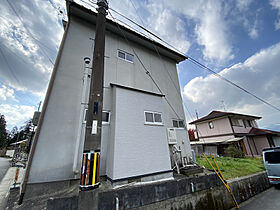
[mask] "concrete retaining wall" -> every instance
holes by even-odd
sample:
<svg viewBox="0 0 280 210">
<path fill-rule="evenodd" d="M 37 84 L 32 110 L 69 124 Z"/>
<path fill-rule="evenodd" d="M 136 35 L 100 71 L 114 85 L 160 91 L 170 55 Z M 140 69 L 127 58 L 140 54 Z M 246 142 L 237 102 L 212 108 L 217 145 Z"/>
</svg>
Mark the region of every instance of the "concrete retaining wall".
<svg viewBox="0 0 280 210">
<path fill-rule="evenodd" d="M 223 209 L 230 209 L 234 206 L 230 198 L 226 189 L 223 185 L 221 185 L 214 188 L 211 188 L 204 190 L 180 196 L 165 200 L 161 202 L 153 203 L 149 205 L 141 206 L 132 209 L 136 210 L 151 209 L 170 209 L 174 210 L 179 209 L 185 209 L 189 210 L 198 209 L 206 209 L 210 210 Z M 236 199 L 239 204 L 265 190 L 270 187 L 266 174 L 262 172 L 257 174 L 236 179 L 230 181 L 229 184 L 234 195 Z"/>
<path fill-rule="evenodd" d="M 181 178 L 162 182 L 131 186 L 117 189 L 107 190 L 99 193 L 99 209 L 116 209 L 116 197 L 119 202 L 119 209 L 132 209 L 136 210 L 149 209 L 186 209 L 190 210 L 195 209 L 229 209 L 234 207 L 225 187 L 215 174 L 214 174 L 191 178 Z M 260 173 L 240 178 L 229 181 L 229 184 L 238 203 L 240 203 L 265 190 L 270 186 L 265 172 Z M 67 198 L 53 199 L 48 201 L 47 209 L 57 209 L 58 205 L 61 207 L 66 206 L 68 210 L 71 205 L 75 209 L 81 204 L 77 203 L 81 199 L 77 196 L 72 199 Z M 82 209 L 89 209 L 92 207 L 92 203 L 88 201 L 88 206 L 84 205 Z"/>
</svg>

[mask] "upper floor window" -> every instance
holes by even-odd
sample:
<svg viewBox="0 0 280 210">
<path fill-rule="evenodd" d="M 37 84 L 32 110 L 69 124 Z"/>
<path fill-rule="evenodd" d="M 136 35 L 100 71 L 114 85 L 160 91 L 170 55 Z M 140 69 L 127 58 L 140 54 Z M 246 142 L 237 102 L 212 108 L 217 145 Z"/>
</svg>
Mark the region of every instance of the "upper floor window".
<svg viewBox="0 0 280 210">
<path fill-rule="evenodd" d="M 173 126 L 173 127 L 178 128 L 184 128 L 184 120 L 180 120 L 174 119 L 176 120 L 172 120 Z"/>
<path fill-rule="evenodd" d="M 210 121 L 209 123 L 208 121 L 209 128 L 212 129 L 214 128 L 214 125 L 212 121 Z"/>
<path fill-rule="evenodd" d="M 252 127 L 252 121 L 250 120 L 244 120 L 244 123 L 245 127 Z"/>
<path fill-rule="evenodd" d="M 233 126 L 241 126 L 239 120 L 237 119 L 231 119 L 232 125 Z"/>
<path fill-rule="evenodd" d="M 144 110 L 145 118 L 145 124 L 146 124 L 162 125 L 163 124 L 162 119 L 162 114 L 157 112 L 145 111 Z"/>
<path fill-rule="evenodd" d="M 125 60 L 132 63 L 134 62 L 134 55 L 128 53 L 124 51 L 118 50 L 118 58 Z"/>
</svg>

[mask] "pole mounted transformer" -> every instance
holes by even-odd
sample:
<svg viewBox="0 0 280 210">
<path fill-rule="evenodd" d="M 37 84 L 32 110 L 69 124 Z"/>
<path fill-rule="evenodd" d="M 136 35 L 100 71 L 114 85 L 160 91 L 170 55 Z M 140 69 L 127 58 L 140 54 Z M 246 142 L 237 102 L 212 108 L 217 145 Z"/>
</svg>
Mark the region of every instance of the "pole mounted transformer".
<svg viewBox="0 0 280 210">
<path fill-rule="evenodd" d="M 104 75 L 104 63 L 105 41 L 105 25 L 107 12 L 108 8 L 108 4 L 107 0 L 98 0 L 97 3 L 98 7 L 97 11 L 95 43 L 94 48 L 92 63 L 92 71 L 89 96 L 88 109 L 86 116 L 86 127 L 83 157 L 81 175 L 80 186 L 81 190 L 94 189 L 92 188 L 98 187 L 99 183 L 100 154 L 101 145 L 102 123 L 103 97 Z"/>
</svg>

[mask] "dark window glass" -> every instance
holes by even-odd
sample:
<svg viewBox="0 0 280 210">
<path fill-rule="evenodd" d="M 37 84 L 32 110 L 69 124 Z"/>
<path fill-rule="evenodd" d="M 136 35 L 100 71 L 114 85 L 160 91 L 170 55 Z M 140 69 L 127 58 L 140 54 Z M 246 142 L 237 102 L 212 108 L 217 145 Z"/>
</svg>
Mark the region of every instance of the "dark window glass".
<svg viewBox="0 0 280 210">
<path fill-rule="evenodd" d="M 109 112 L 103 112 L 102 115 L 102 121 L 105 122 L 109 122 Z"/>
<path fill-rule="evenodd" d="M 173 120 L 173 127 L 179 128 L 178 127 L 178 121 L 177 120 Z"/>
<path fill-rule="evenodd" d="M 157 122 L 161 123 L 162 121 L 161 114 L 159 114 L 155 113 L 154 116 L 155 122 Z"/>
<path fill-rule="evenodd" d="M 118 51 L 118 57 L 124 59 L 125 59 L 125 53 L 120 51 Z"/>
<path fill-rule="evenodd" d="M 184 121 L 182 120 L 179 121 L 179 126 L 180 128 L 184 128 Z"/>
<path fill-rule="evenodd" d="M 153 113 L 145 112 L 146 123 L 147 122 L 154 122 L 153 117 Z"/>
<path fill-rule="evenodd" d="M 129 62 L 133 62 L 133 60 L 134 56 L 130 54 L 126 54 L 126 60 L 131 61 Z"/>
<path fill-rule="evenodd" d="M 266 152 L 265 155 L 265 161 L 266 161 L 271 164 L 279 164 L 280 162 L 280 152 Z"/>
<path fill-rule="evenodd" d="M 214 128 L 213 122 L 212 121 L 207 124 L 209 124 L 209 128 L 212 129 Z"/>
<path fill-rule="evenodd" d="M 235 126 L 240 126 L 239 120 L 237 119 L 231 119 L 232 125 Z"/>
<path fill-rule="evenodd" d="M 252 127 L 252 124 L 250 120 L 246 121 L 248 122 L 248 127 Z"/>
</svg>

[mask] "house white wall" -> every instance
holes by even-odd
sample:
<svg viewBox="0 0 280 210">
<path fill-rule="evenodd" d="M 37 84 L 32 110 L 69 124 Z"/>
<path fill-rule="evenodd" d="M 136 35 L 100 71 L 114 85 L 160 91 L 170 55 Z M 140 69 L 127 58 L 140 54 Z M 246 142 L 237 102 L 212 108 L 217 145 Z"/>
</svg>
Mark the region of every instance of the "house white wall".
<svg viewBox="0 0 280 210">
<path fill-rule="evenodd" d="M 149 125 L 145 124 L 144 111 L 153 111 L 161 113 L 163 117 L 164 115 L 163 97 L 121 88 L 115 87 L 113 93 L 116 99 L 112 114 L 112 120 L 114 128 L 114 133 L 112 133 L 109 146 L 110 155 L 107 159 L 107 175 L 110 179 L 115 180 L 161 172 L 171 171 L 171 165 L 168 148 L 165 122 L 161 125 Z M 114 149 L 110 149 L 111 146 Z"/>
<path fill-rule="evenodd" d="M 62 49 L 62 55 L 58 65 L 58 69 L 50 96 L 40 133 L 32 164 L 28 183 L 48 182 L 72 179 L 76 178 L 73 172 L 73 163 L 78 125 L 82 87 L 84 56 L 92 57 L 93 51 L 93 40 L 95 36 L 94 25 L 75 17 L 69 19 L 70 24 L 64 45 Z M 175 61 L 163 56 L 159 58 L 156 52 L 147 49 L 139 45 L 130 42 L 129 44 L 121 37 L 120 37 L 108 31 L 106 33 L 105 56 L 104 95 L 103 109 L 111 111 L 117 106 L 117 99 L 113 94 L 110 83 L 114 83 L 152 92 L 159 93 L 159 91 L 145 72 L 134 54 L 134 63 L 130 63 L 117 58 L 117 50 L 120 49 L 133 54 L 132 47 L 134 48 L 138 55 L 153 77 L 181 119 L 185 120 Z M 115 149 L 119 149 L 117 145 L 107 142 L 118 132 L 117 122 L 112 121 L 109 125 L 103 126 L 101 149 L 101 175 L 105 175 L 107 169 L 115 167 L 116 161 L 106 162 L 106 157 L 111 155 Z M 170 107 L 165 100 L 162 100 L 162 107 L 165 127 L 172 127 L 172 119 L 177 119 L 178 117 Z M 116 174 L 111 177 L 122 177 L 125 175 L 117 170 Z M 189 140 L 186 130 L 186 146 L 190 152 Z M 83 146 L 81 141 L 79 152 L 79 157 L 81 157 Z M 163 164 L 159 162 L 164 169 L 169 167 L 168 163 Z M 81 162 L 81 158 L 77 167 L 80 168 Z M 167 138 L 163 133 L 160 137 Z M 159 169 L 153 167 L 155 172 Z M 150 100 L 145 100 L 148 105 Z M 117 160 L 115 156 L 112 160 Z M 162 128 L 161 132 L 165 133 Z M 135 135 L 134 131 L 130 131 Z"/>
</svg>

